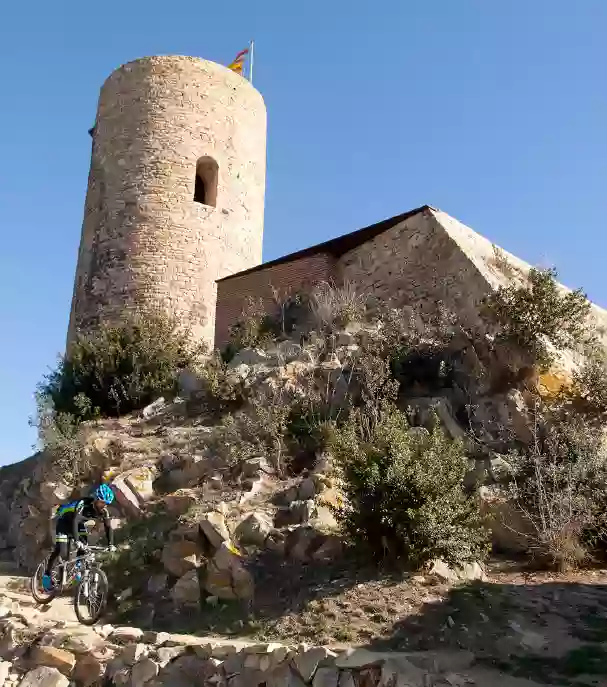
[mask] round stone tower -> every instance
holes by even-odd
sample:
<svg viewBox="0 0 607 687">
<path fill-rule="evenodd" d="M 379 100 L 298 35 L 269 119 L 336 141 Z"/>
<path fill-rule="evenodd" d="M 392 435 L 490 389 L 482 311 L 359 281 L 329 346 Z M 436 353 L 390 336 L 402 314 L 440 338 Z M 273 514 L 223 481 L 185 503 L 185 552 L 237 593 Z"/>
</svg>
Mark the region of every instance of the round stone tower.
<svg viewBox="0 0 607 687">
<path fill-rule="evenodd" d="M 91 330 L 100 320 L 117 321 L 126 313 L 163 310 L 179 316 L 200 339 L 213 343 L 217 279 L 261 263 L 265 182 L 266 136 L 266 112 L 262 97 L 247 80 L 223 66 L 197 58 L 180 56 L 145 57 L 120 67 L 107 80 L 101 90 L 93 138 L 92 155 L 68 335 L 68 345 L 78 330 Z"/>
</svg>

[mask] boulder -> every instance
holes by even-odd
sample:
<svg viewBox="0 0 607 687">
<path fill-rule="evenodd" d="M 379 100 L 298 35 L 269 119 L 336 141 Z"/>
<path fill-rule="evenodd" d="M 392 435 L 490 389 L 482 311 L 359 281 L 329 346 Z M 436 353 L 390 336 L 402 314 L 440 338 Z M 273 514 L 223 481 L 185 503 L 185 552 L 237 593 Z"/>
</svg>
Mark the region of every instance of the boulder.
<svg viewBox="0 0 607 687">
<path fill-rule="evenodd" d="M 142 410 L 142 417 L 145 419 L 150 419 L 162 413 L 167 407 L 167 403 L 163 396 L 156 400 L 147 406 Z"/>
<path fill-rule="evenodd" d="M 154 679 L 159 674 L 159 665 L 150 658 L 144 658 L 134 666 L 131 672 L 131 687 L 142 687 L 147 683 Z"/>
<path fill-rule="evenodd" d="M 259 456 L 257 457 L 253 457 L 243 461 L 240 468 L 242 477 L 247 478 L 259 477 L 260 473 L 273 474 L 275 471 L 269 464 L 267 460 L 264 456 Z"/>
<path fill-rule="evenodd" d="M 140 628 L 127 626 L 122 626 L 120 627 L 112 628 L 110 636 L 113 641 L 126 642 L 135 642 L 141 639 L 144 633 Z"/>
<path fill-rule="evenodd" d="M 19 687 L 69 687 L 69 681 L 60 671 L 55 668 L 44 666 L 40 666 L 28 672 L 19 684 Z"/>
<path fill-rule="evenodd" d="M 168 578 L 166 574 L 160 573 L 149 577 L 146 587 L 148 592 L 154 595 L 158 594 L 165 590 L 167 586 Z"/>
<path fill-rule="evenodd" d="M 49 505 L 53 505 L 61 503 L 68 499 L 72 491 L 70 487 L 61 482 L 43 482 L 40 487 L 40 494 L 42 501 Z"/>
<path fill-rule="evenodd" d="M 309 560 L 311 552 L 319 537 L 319 533 L 314 528 L 307 526 L 300 526 L 289 532 L 286 539 L 286 552 L 289 557 L 304 562 Z"/>
<path fill-rule="evenodd" d="M 310 683 L 320 663 L 329 659 L 335 659 L 338 655 L 324 647 L 315 647 L 303 651 L 297 654 L 292 661 L 293 665 L 305 683 Z"/>
<path fill-rule="evenodd" d="M 227 528 L 224 515 L 220 512 L 216 511 L 211 511 L 203 515 L 199 523 L 200 529 L 204 536 L 209 542 L 214 549 L 218 549 L 224 541 L 230 541 L 230 534 Z"/>
<path fill-rule="evenodd" d="M 242 365 L 250 366 L 268 364 L 271 360 L 265 352 L 259 349 L 245 348 L 236 353 L 236 354 L 228 364 L 228 368 L 234 370 Z"/>
<path fill-rule="evenodd" d="M 154 497 L 154 493 L 153 484 L 156 474 L 154 470 L 147 466 L 142 466 L 121 474 L 117 479 L 123 479 L 137 498 L 140 503 L 145 503 Z"/>
<path fill-rule="evenodd" d="M 199 605 L 201 596 L 198 571 L 194 569 L 189 571 L 178 580 L 171 591 L 171 596 L 176 606 L 180 606 Z"/>
<path fill-rule="evenodd" d="M 188 400 L 204 389 L 204 384 L 194 369 L 184 368 L 178 373 L 177 381 L 179 392 L 179 396 L 187 400 Z"/>
<path fill-rule="evenodd" d="M 454 584 L 464 581 L 487 581 L 487 576 L 484 569 L 480 563 L 476 562 L 466 563 L 459 567 L 454 567 L 450 566 L 444 561 L 440 559 L 436 559 L 429 564 L 428 575 L 443 583 L 450 583 Z"/>
<path fill-rule="evenodd" d="M 252 576 L 244 567 L 241 555 L 228 543 L 224 542 L 216 553 L 212 560 L 207 564 L 205 579 L 205 588 L 208 593 L 221 599 L 249 599 L 253 597 L 254 585 Z"/>
<path fill-rule="evenodd" d="M 148 650 L 146 645 L 142 643 L 132 643 L 125 647 L 120 655 L 120 660 L 125 664 L 131 666 L 147 656 Z"/>
<path fill-rule="evenodd" d="M 319 667 L 314 675 L 313 681 L 312 683 L 313 687 L 338 687 L 339 675 L 339 671 L 334 667 Z"/>
<path fill-rule="evenodd" d="M 311 553 L 311 560 L 323 562 L 330 562 L 335 560 L 342 555 L 344 548 L 343 541 L 337 535 L 327 535 L 322 537 L 319 544 L 315 543 L 313 551 Z"/>
<path fill-rule="evenodd" d="M 202 564 L 203 554 L 200 545 L 196 542 L 185 539 L 180 541 L 169 542 L 164 547 L 162 553 L 162 562 L 166 571 L 172 575 L 177 577 L 181 577 L 191 570 L 198 568 Z"/>
<path fill-rule="evenodd" d="M 269 352 L 271 356 L 277 359 L 280 364 L 292 363 L 290 362 L 297 361 L 305 363 L 314 363 L 314 360 L 310 352 L 306 350 L 300 345 L 291 341 L 287 340 L 280 342 Z"/>
<path fill-rule="evenodd" d="M 35 647 L 32 653 L 32 659 L 34 663 L 44 666 L 55 668 L 65 675 L 70 676 L 76 664 L 76 658 L 71 652 L 51 646 L 39 646 Z"/>
<path fill-rule="evenodd" d="M 277 512 L 276 517 L 276 523 L 278 527 L 289 525 L 306 524 L 314 514 L 316 509 L 316 505 L 314 500 L 310 499 L 305 501 L 294 501 L 289 505 L 288 509 L 283 509 Z"/>
<path fill-rule="evenodd" d="M 189 511 L 192 506 L 196 503 L 196 498 L 191 494 L 170 494 L 164 497 L 163 501 L 166 511 L 172 515 L 178 516 L 183 515 Z"/>
<path fill-rule="evenodd" d="M 311 476 L 302 480 L 299 486 L 297 494 L 297 500 L 306 501 L 314 498 L 316 494 L 316 485 L 314 480 Z"/>
<path fill-rule="evenodd" d="M 493 548 L 497 551 L 505 553 L 524 553 L 528 551 L 534 536 L 534 529 L 532 524 L 525 516 L 498 486 L 486 486 L 480 488 L 478 492 L 481 513 L 486 519 L 487 525 L 491 531 Z"/>
<path fill-rule="evenodd" d="M 112 485 L 116 500 L 118 504 L 125 512 L 135 514 L 141 511 L 140 501 L 122 476 L 115 479 Z"/>
<path fill-rule="evenodd" d="M 245 517 L 240 523 L 235 531 L 235 536 L 239 543 L 245 546 L 253 545 L 262 546 L 273 528 L 272 522 L 269 516 L 264 513 L 254 512 Z"/>
</svg>

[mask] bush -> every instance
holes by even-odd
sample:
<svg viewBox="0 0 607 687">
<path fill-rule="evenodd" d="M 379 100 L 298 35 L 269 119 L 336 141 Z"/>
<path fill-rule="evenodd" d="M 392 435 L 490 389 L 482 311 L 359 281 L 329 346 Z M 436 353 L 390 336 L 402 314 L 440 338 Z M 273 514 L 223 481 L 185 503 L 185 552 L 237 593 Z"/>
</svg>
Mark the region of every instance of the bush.
<svg viewBox="0 0 607 687">
<path fill-rule="evenodd" d="M 513 342 L 533 357 L 534 361 L 543 369 L 548 368 L 553 360 L 546 343 L 546 339 L 558 349 L 575 348 L 588 340 L 588 317 L 591 306 L 582 290 L 563 293 L 556 281 L 557 272 L 553 269 L 544 270 L 530 269 L 527 283 L 521 286 L 514 284 L 500 288 L 486 299 L 486 307 L 500 328 L 498 339 Z"/>
<path fill-rule="evenodd" d="M 188 331 L 179 326 L 175 318 L 159 315 L 151 317 L 136 317 L 121 325 L 103 324 L 91 334 L 79 334 L 67 353 L 60 361 L 56 370 L 46 377 L 38 390 L 39 397 L 47 399 L 57 414 L 66 413 L 80 421 L 98 417 L 118 416 L 143 408 L 162 394 L 175 390 L 179 370 L 198 364 L 205 347 L 192 341 Z"/>
<path fill-rule="evenodd" d="M 353 283 L 346 281 L 340 287 L 328 282 L 321 282 L 315 287 L 310 296 L 309 303 L 313 329 L 320 331 L 330 331 L 344 326 L 351 322 L 364 319 L 366 312 L 367 299 L 365 295 L 358 293 Z"/>
<path fill-rule="evenodd" d="M 517 509 L 530 526 L 530 550 L 536 559 L 551 566 L 564 570 L 575 567 L 588 560 L 599 545 L 604 544 L 607 531 L 607 517 L 604 506 L 604 496 L 607 483 L 607 458 L 601 430 L 594 429 L 577 416 L 536 418 L 535 438 L 526 451 L 510 458 L 516 473 L 510 487 L 510 496 Z"/>
<path fill-rule="evenodd" d="M 236 413 L 226 415 L 212 436 L 211 444 L 214 451 L 224 458 L 229 468 L 234 468 L 250 458 L 264 456 L 276 471 L 279 476 L 284 477 L 285 469 L 286 445 L 285 441 L 289 411 L 289 404 L 279 391 L 276 395 L 255 396 L 246 408 Z"/>
<path fill-rule="evenodd" d="M 574 381 L 577 393 L 582 400 L 585 412 L 591 415 L 602 417 L 607 414 L 607 353 L 604 348 L 598 346 L 590 349 L 583 365 L 574 375 Z"/>
<path fill-rule="evenodd" d="M 85 440 L 82 426 L 73 415 L 66 413 L 55 413 L 50 409 L 45 410 L 39 407 L 38 416 L 38 430 L 39 440 L 50 459 L 53 473 L 61 476 L 61 480 L 69 486 L 73 486 L 89 476 L 94 468 L 85 449 Z"/>
<path fill-rule="evenodd" d="M 438 430 L 430 434 L 417 431 L 411 432 L 404 416 L 393 408 L 384 412 L 369 441 L 362 440 L 358 425 L 352 421 L 333 432 L 329 444 L 340 470 L 346 503 L 343 508 L 334 510 L 336 517 L 354 543 L 370 549 L 377 559 L 387 555 L 418 566 L 438 557 L 454 565 L 483 558 L 487 551 L 487 536 L 480 517 L 478 503 L 464 492 L 463 482 L 467 469 L 467 459 L 461 443 L 449 440 Z"/>
</svg>

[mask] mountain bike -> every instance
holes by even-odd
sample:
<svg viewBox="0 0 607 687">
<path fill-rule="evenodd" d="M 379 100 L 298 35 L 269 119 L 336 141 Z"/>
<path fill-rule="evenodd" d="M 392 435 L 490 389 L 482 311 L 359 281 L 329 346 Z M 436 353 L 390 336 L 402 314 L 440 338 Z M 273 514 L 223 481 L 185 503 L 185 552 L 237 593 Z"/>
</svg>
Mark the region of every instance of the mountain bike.
<svg viewBox="0 0 607 687">
<path fill-rule="evenodd" d="M 107 604 L 109 589 L 107 577 L 96 557 L 96 553 L 108 551 L 101 547 L 83 546 L 75 556 L 66 561 L 58 560 L 51 572 L 53 586 L 51 590 L 45 591 L 42 585 L 42 579 L 48 561 L 48 557 L 40 563 L 31 579 L 31 589 L 32 595 L 36 602 L 42 604 L 49 604 L 59 595 L 73 586 L 77 585 L 74 597 L 74 609 L 79 622 L 85 625 L 93 625 L 101 616 Z M 87 609 L 88 615 L 82 610 Z"/>
</svg>

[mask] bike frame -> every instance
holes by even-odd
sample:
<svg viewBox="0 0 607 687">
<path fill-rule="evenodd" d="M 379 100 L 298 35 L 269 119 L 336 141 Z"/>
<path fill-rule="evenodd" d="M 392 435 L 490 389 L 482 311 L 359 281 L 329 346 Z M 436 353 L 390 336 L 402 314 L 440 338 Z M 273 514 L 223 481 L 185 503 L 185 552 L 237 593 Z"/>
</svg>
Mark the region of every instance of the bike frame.
<svg viewBox="0 0 607 687">
<path fill-rule="evenodd" d="M 107 550 L 102 547 L 89 546 L 84 549 L 84 553 L 80 555 L 77 555 L 69 560 L 61 563 L 58 567 L 61 567 L 61 585 L 64 589 L 69 581 L 73 580 L 73 572 L 78 562 L 83 560 L 84 564 L 83 577 L 88 585 L 89 564 L 94 563 L 96 559 L 95 552 L 103 552 Z M 88 595 L 88 587 L 86 587 L 85 591 Z M 68 567 L 70 575 L 68 575 Z"/>
</svg>

